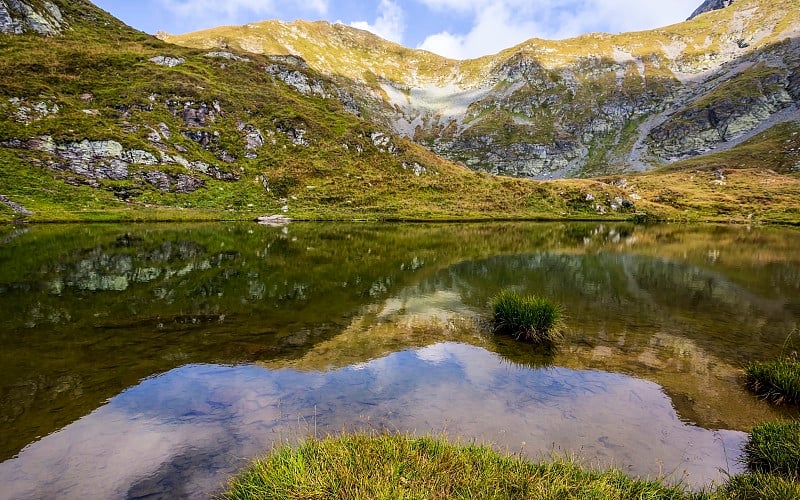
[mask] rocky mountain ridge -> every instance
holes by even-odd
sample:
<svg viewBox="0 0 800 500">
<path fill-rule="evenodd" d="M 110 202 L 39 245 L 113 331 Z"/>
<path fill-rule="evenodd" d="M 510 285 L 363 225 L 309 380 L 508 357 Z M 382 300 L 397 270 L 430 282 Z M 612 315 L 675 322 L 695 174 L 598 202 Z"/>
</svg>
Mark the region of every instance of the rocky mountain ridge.
<svg viewBox="0 0 800 500">
<path fill-rule="evenodd" d="M 480 171 L 534 178 L 573 177 L 642 170 L 735 144 L 763 124 L 800 119 L 800 10 L 794 1 L 740 0 L 736 2 L 704 2 L 690 21 L 656 30 L 615 35 L 591 34 L 564 41 L 531 40 L 495 55 L 467 61 L 456 61 L 386 42 L 373 35 L 346 26 L 323 23 L 266 21 L 241 27 L 225 27 L 179 36 L 162 36 L 169 42 L 207 49 L 232 48 L 246 52 L 295 55 L 351 92 L 364 116 L 422 144 L 439 155 Z"/>
<path fill-rule="evenodd" d="M 704 13 L 725 8 L 731 5 L 734 0 L 705 0 L 691 15 L 687 20 L 690 20 Z"/>
<path fill-rule="evenodd" d="M 573 219 L 799 221 L 800 122 L 792 119 L 794 41 L 773 39 L 796 28 L 791 17 L 769 14 L 776 23 L 748 48 L 737 43 L 725 71 L 736 78 L 727 81 L 711 62 L 707 76 L 695 67 L 708 53 L 684 47 L 669 59 L 657 53 L 674 30 L 661 32 L 656 43 L 650 35 L 592 35 L 564 42 L 533 40 L 497 55 L 470 61 L 454 61 L 385 42 L 368 33 L 325 23 L 281 23 L 293 42 L 294 53 L 242 51 L 233 38 L 218 38 L 206 49 L 169 44 L 127 26 L 85 0 L 51 0 L 60 13 L 59 32 L 50 34 L 30 27 L 52 10 L 38 0 L 3 0 L 2 7 L 15 28 L 0 34 L 0 221 L 155 220 L 255 219 L 268 215 L 267 222 L 296 218 L 333 220 Z M 712 143 L 723 135 L 732 149 L 640 175 L 538 182 L 472 171 L 465 167 L 531 177 L 615 172 L 631 168 L 625 160 L 634 154 L 648 167 L 655 149 L 677 149 L 713 119 Z M 740 136 L 755 105 L 782 107 Z M 249 43 L 280 43 L 282 38 L 256 24 Z M 745 98 L 754 101 L 741 116 L 720 104 Z M 665 131 L 659 143 L 651 140 L 656 129 Z M 695 24 L 726 10 L 700 15 Z M 694 26 L 694 36 L 711 36 Z M 430 150 L 462 162 L 459 166 Z M 675 74 L 676 59 L 685 67 Z M 571 50 L 554 50 L 568 42 Z"/>
</svg>

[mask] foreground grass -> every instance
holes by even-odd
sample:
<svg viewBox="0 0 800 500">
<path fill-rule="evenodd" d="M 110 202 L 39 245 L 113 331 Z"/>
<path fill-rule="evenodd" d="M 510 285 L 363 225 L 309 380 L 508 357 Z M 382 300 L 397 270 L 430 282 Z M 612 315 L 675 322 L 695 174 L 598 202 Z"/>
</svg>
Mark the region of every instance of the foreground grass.
<svg viewBox="0 0 800 500">
<path fill-rule="evenodd" d="M 679 486 L 670 487 L 657 480 L 633 480 L 617 470 L 587 471 L 572 462 L 561 460 L 551 462 L 533 463 L 517 457 L 503 456 L 484 446 L 458 446 L 439 439 L 427 437 L 417 438 L 398 435 L 371 436 L 357 434 L 320 440 L 312 439 L 295 448 L 285 447 L 264 458 L 253 463 L 249 470 L 232 480 L 222 498 L 233 499 L 270 498 L 339 499 L 366 498 L 475 498 L 598 499 L 666 499 L 709 498 L 706 494 L 694 494 Z"/>
<path fill-rule="evenodd" d="M 782 359 L 771 362 L 752 362 L 745 368 L 745 385 L 750 390 L 770 401 L 776 403 L 796 404 L 800 403 L 800 362 L 788 359 Z"/>
<path fill-rule="evenodd" d="M 788 500 L 800 498 L 800 483 L 776 475 L 760 473 L 752 473 L 734 476 L 724 485 L 720 488 L 716 495 L 716 498 L 736 500 L 760 500 L 765 499 Z"/>
<path fill-rule="evenodd" d="M 800 422 L 787 422 L 785 423 L 768 423 L 760 425 L 751 431 L 750 438 L 744 449 L 744 460 L 750 470 L 754 472 L 765 473 L 781 476 L 788 479 L 796 481 L 800 478 Z"/>
</svg>

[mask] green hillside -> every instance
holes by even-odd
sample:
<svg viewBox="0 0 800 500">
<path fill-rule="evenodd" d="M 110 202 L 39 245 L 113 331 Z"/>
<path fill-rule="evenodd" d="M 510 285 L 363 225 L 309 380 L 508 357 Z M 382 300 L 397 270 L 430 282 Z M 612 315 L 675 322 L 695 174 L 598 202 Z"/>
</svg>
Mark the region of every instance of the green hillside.
<svg viewBox="0 0 800 500">
<path fill-rule="evenodd" d="M 594 33 L 559 41 L 532 39 L 497 54 L 466 61 L 450 60 L 428 52 L 401 47 L 369 33 L 338 24 L 272 21 L 216 28 L 178 36 L 164 35 L 165 40 L 183 45 L 206 48 L 231 47 L 255 53 L 296 55 L 352 91 L 366 116 L 452 160 L 477 170 L 536 179 L 590 176 L 644 170 L 739 143 L 772 124 L 800 120 L 800 11 L 795 1 L 740 0 L 725 8 L 704 13 L 688 21 L 655 30 L 617 34 Z"/>
<path fill-rule="evenodd" d="M 0 34 L 0 221 L 249 219 L 271 214 L 310 219 L 535 219 L 640 218 L 644 219 L 796 221 L 800 184 L 792 158 L 797 146 L 795 123 L 769 131 L 769 141 L 728 151 L 723 158 L 735 157 L 741 149 L 757 158 L 762 143 L 784 156 L 785 169 L 770 172 L 771 162 L 741 164 L 721 159 L 743 181 L 710 186 L 703 175 L 676 179 L 674 171 L 658 171 L 636 180 L 642 191 L 631 190 L 632 179 L 533 181 L 488 175 L 448 161 L 375 121 L 357 86 L 342 87 L 338 77 L 320 72 L 298 57 L 246 53 L 237 49 L 190 48 L 173 45 L 131 29 L 86 1 L 53 1 L 62 17 L 46 37 L 27 27 L 22 34 Z M 754 182 L 767 194 L 750 204 Z M 42 9 L 42 2 L 29 2 L 33 9 Z M 431 54 L 425 64 L 438 65 Z"/>
</svg>

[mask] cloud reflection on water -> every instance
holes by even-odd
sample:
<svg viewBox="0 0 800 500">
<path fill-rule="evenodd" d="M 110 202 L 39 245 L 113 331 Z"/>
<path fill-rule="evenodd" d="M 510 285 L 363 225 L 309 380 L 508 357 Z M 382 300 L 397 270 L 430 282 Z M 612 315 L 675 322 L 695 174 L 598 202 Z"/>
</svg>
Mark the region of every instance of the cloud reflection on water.
<svg viewBox="0 0 800 500">
<path fill-rule="evenodd" d="M 578 454 L 591 465 L 617 465 L 633 475 L 668 475 L 696 487 L 724 479 L 720 469 L 737 472 L 736 458 L 746 436 L 743 432 L 706 430 L 681 421 L 660 385 L 616 373 L 550 367 L 533 369 L 516 365 L 481 348 L 457 343 L 440 343 L 416 350 L 401 351 L 375 360 L 326 372 L 302 372 L 290 369 L 270 370 L 260 366 L 187 365 L 142 381 L 83 418 L 27 447 L 15 458 L 0 464 L 0 498 L 87 497 L 120 498 L 147 495 L 204 497 L 218 490 L 227 477 L 276 444 L 316 432 L 320 435 L 356 429 L 384 429 L 403 432 L 447 434 L 455 438 L 490 442 L 501 449 L 513 452 L 522 450 L 535 459 L 553 452 Z"/>
</svg>

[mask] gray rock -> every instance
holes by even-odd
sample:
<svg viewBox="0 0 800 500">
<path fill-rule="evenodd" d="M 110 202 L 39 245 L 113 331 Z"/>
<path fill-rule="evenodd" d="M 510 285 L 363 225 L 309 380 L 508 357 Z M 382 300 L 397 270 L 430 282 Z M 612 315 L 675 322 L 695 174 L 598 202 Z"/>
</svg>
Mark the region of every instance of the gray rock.
<svg viewBox="0 0 800 500">
<path fill-rule="evenodd" d="M 705 0 L 690 16 L 687 20 L 690 20 L 704 13 L 725 8 L 729 6 L 733 3 L 733 0 Z"/>
<path fill-rule="evenodd" d="M 190 169 L 204 174 L 217 180 L 225 181 L 229 182 L 238 181 L 239 177 L 234 173 L 221 170 L 219 166 L 209 164 L 201 161 L 196 161 L 189 164 Z"/>
<path fill-rule="evenodd" d="M 171 132 L 169 128 L 165 123 L 162 122 L 158 124 L 158 126 L 160 131 L 165 140 L 169 140 L 171 137 Z"/>
<path fill-rule="evenodd" d="M 33 212 L 27 209 L 23 206 L 11 200 L 5 195 L 0 195 L 0 203 L 4 204 L 10 208 L 14 212 L 21 215 L 28 216 L 33 215 Z"/>
<path fill-rule="evenodd" d="M 144 179 L 149 183 L 156 187 L 163 192 L 169 192 L 171 185 L 171 178 L 166 173 L 159 171 L 152 171 L 144 173 Z"/>
<path fill-rule="evenodd" d="M 46 1 L 34 8 L 30 2 L 19 0 L 0 0 L 0 32 L 7 34 L 21 34 L 26 31 L 32 31 L 43 36 L 54 36 L 61 34 L 64 20 L 59 8 L 51 2 Z"/>
<path fill-rule="evenodd" d="M 184 174 L 180 174 L 177 176 L 176 187 L 176 193 L 187 194 L 192 193 L 205 186 L 204 180 L 188 175 Z"/>
<path fill-rule="evenodd" d="M 217 137 L 213 133 L 206 131 L 189 130 L 185 130 L 180 133 L 188 139 L 198 144 L 204 148 L 209 149 L 213 147 L 217 141 Z"/>
<path fill-rule="evenodd" d="M 264 145 L 264 137 L 258 129 L 251 125 L 244 125 L 241 130 L 246 131 L 245 140 L 245 149 L 250 150 L 258 149 Z"/>
<path fill-rule="evenodd" d="M 232 155 L 232 154 L 225 150 L 221 150 L 216 153 L 215 156 L 220 160 L 227 163 L 233 163 L 236 161 L 236 157 Z"/>
<path fill-rule="evenodd" d="M 140 150 L 125 150 L 119 157 L 124 161 L 134 164 L 146 165 L 151 166 L 159 164 L 160 162 L 154 155 L 146 151 Z"/>
<path fill-rule="evenodd" d="M 164 56 L 160 55 L 149 59 L 149 61 L 155 64 L 172 68 L 185 63 L 185 58 L 177 58 L 169 56 Z"/>
<path fill-rule="evenodd" d="M 21 23 L 12 17 L 8 7 L 3 0 L 0 0 L 0 33 L 9 34 L 23 34 L 23 29 Z"/>
<path fill-rule="evenodd" d="M 354 96 L 343 88 L 336 88 L 336 92 L 339 100 L 343 105 L 345 110 L 350 113 L 360 117 L 361 116 L 361 112 L 358 106 L 358 104 Z"/>
<path fill-rule="evenodd" d="M 205 103 L 201 103 L 198 108 L 194 108 L 187 104 L 184 108 L 181 114 L 185 124 L 191 127 L 204 127 L 206 123 L 206 120 L 209 115 L 209 111 Z"/>
<path fill-rule="evenodd" d="M 229 60 L 241 62 L 250 62 L 250 58 L 239 56 L 227 51 L 215 51 L 211 52 L 205 54 L 205 57 L 212 58 L 216 58 Z"/>
<path fill-rule="evenodd" d="M 290 142 L 298 146 L 308 146 L 309 142 L 304 138 L 306 133 L 305 129 L 298 126 L 294 126 L 285 124 L 277 124 L 277 130 L 282 133 L 286 135 Z"/>
<path fill-rule="evenodd" d="M 150 131 L 147 136 L 148 140 L 155 143 L 161 143 L 162 138 L 161 137 L 160 133 L 154 129 L 150 127 L 147 127 Z"/>
<path fill-rule="evenodd" d="M 273 64 L 265 67 L 267 73 L 280 80 L 292 87 L 300 93 L 307 96 L 316 95 L 323 97 L 327 97 L 321 81 L 317 79 L 309 79 L 306 75 L 299 71 L 282 65 Z"/>
<path fill-rule="evenodd" d="M 33 122 L 41 120 L 49 116 L 57 115 L 60 110 L 58 104 L 47 101 L 42 101 L 31 103 L 21 98 L 13 97 L 8 100 L 13 110 L 14 119 L 18 122 L 28 125 Z"/>
</svg>

